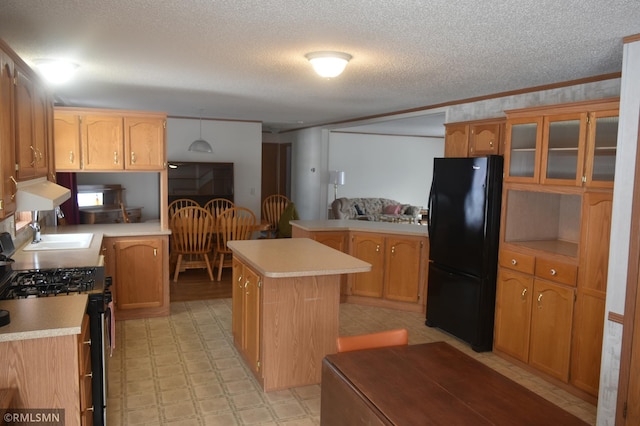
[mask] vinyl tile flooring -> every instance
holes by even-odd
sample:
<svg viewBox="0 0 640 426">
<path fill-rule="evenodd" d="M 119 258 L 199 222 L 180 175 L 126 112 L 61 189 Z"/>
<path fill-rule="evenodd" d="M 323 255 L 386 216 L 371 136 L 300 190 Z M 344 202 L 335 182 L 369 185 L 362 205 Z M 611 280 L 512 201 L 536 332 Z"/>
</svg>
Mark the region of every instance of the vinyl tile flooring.
<svg viewBox="0 0 640 426">
<path fill-rule="evenodd" d="M 267 393 L 263 392 L 233 347 L 231 331 L 231 298 L 217 299 L 171 302 L 171 316 L 160 318 L 118 321 L 116 328 L 116 347 L 108 364 L 108 406 L 107 413 L 109 426 L 132 425 L 320 425 L 320 384 Z M 409 329 L 410 344 L 414 344 L 444 340 L 593 425 L 596 419 L 596 407 L 585 402 L 489 352 L 477 353 L 451 336 L 425 326 L 422 314 L 343 303 L 340 308 L 340 335 L 357 334 L 401 327 Z"/>
</svg>

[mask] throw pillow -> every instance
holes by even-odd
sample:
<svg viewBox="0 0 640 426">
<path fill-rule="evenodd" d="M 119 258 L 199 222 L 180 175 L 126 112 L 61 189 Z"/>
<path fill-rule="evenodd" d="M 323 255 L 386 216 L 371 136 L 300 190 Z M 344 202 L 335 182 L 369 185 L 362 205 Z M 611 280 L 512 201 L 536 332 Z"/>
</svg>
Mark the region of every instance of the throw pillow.
<svg viewBox="0 0 640 426">
<path fill-rule="evenodd" d="M 354 207 L 358 215 L 363 215 L 365 214 L 363 210 L 362 210 L 358 204 L 355 204 Z"/>
<path fill-rule="evenodd" d="M 293 202 L 289 202 L 285 209 L 281 215 L 278 224 L 278 229 L 277 238 L 292 238 L 292 227 L 289 221 L 292 220 L 298 220 L 299 218 L 297 211 Z"/>
<path fill-rule="evenodd" d="M 401 205 L 386 205 L 383 211 L 385 215 L 386 214 L 395 215 L 399 214 L 401 207 Z"/>
</svg>

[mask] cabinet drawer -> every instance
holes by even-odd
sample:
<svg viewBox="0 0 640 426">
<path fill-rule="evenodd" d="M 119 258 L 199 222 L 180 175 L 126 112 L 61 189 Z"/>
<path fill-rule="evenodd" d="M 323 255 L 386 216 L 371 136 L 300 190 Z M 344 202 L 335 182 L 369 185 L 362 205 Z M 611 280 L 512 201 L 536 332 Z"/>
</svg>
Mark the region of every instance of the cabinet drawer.
<svg viewBox="0 0 640 426">
<path fill-rule="evenodd" d="M 535 258 L 532 256 L 519 253 L 507 250 L 501 250 L 499 256 L 499 265 L 503 267 L 529 274 L 533 274 L 534 272 Z"/>
<path fill-rule="evenodd" d="M 535 267 L 535 276 L 548 280 L 564 284 L 574 286 L 576 285 L 577 271 L 577 266 L 549 259 L 538 258 Z"/>
</svg>

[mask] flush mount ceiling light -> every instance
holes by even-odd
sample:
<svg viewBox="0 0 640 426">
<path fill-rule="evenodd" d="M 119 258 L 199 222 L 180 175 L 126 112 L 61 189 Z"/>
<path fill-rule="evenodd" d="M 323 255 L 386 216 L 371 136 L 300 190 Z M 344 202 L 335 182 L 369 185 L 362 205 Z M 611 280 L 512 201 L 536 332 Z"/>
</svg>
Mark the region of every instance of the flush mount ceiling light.
<svg viewBox="0 0 640 426">
<path fill-rule="evenodd" d="M 305 56 L 311 63 L 316 73 L 322 77 L 329 78 L 335 77 L 341 74 L 345 68 L 348 62 L 352 59 L 352 55 L 343 52 L 323 51 L 307 53 Z"/>
<path fill-rule="evenodd" d="M 211 145 L 207 141 L 202 138 L 202 120 L 201 115 L 199 120 L 200 128 L 200 138 L 192 142 L 188 148 L 188 151 L 196 152 L 200 152 L 211 153 L 213 152 Z"/>
<path fill-rule="evenodd" d="M 62 60 L 50 59 L 37 59 L 35 62 L 35 66 L 44 79 L 53 84 L 60 84 L 68 82 L 73 76 L 79 65 L 74 63 Z"/>
</svg>

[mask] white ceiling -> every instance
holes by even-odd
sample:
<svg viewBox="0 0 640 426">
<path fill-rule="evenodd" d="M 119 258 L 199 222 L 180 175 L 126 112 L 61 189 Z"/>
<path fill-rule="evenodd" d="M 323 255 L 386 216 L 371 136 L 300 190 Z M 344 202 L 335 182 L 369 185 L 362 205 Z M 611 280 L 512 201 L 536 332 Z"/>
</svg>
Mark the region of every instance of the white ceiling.
<svg viewBox="0 0 640 426">
<path fill-rule="evenodd" d="M 171 116 L 204 117 L 261 121 L 265 129 L 274 132 L 414 109 L 457 100 L 611 73 L 621 71 L 623 37 L 640 33 L 640 0 L 429 0 L 318 0 L 314 2 L 269 0 L 2 0 L 0 15 L 0 37 L 31 66 L 37 58 L 66 58 L 80 64 L 75 82 L 53 88 L 57 99 L 65 105 L 166 111 Z M 316 77 L 304 54 L 316 50 L 338 50 L 354 55 L 342 76 L 329 80 Z M 406 119 L 404 127 L 418 120 Z"/>
</svg>

